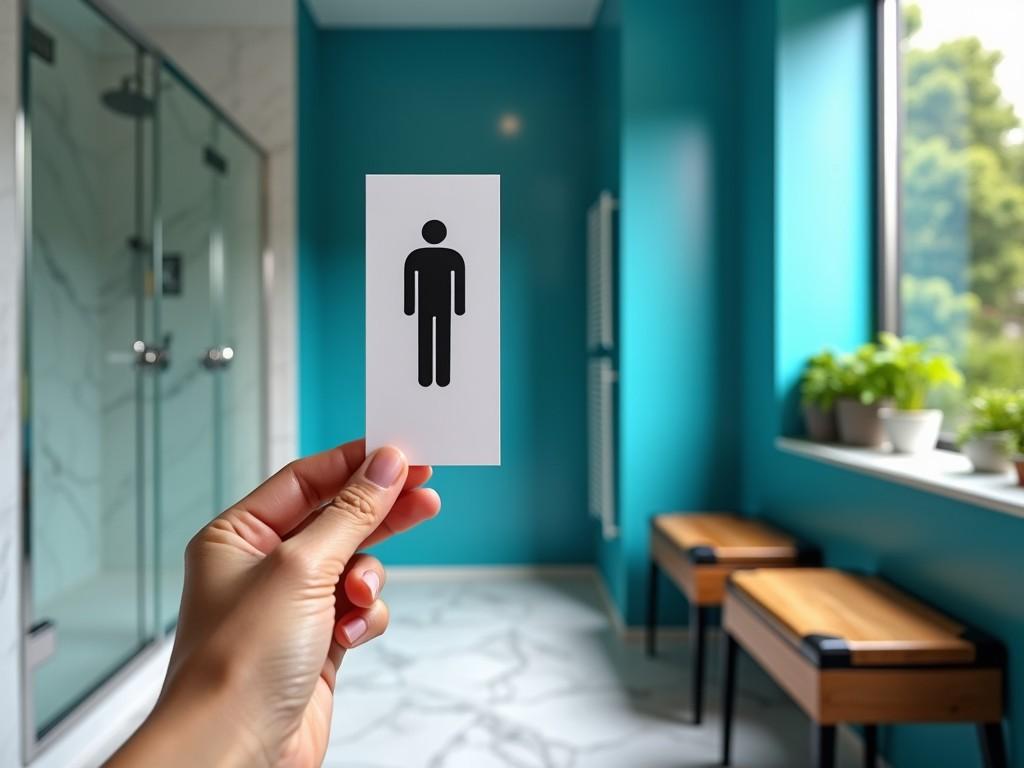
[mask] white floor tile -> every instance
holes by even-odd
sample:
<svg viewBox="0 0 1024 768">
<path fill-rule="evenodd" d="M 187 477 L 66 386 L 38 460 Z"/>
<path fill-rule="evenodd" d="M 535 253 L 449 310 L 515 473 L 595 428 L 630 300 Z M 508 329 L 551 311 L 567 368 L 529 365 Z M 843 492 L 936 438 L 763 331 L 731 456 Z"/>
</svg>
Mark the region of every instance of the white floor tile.
<svg viewBox="0 0 1024 768">
<path fill-rule="evenodd" d="M 331 743 L 325 764 L 331 768 L 674 768 L 716 766 L 719 750 L 717 647 L 709 647 L 704 726 L 689 726 L 689 682 L 687 649 L 679 642 L 664 642 L 658 659 L 647 659 L 642 648 L 623 644 L 610 626 L 594 582 L 587 577 L 537 578 L 475 581 L 398 581 L 384 589 L 393 620 L 388 634 L 347 656 L 339 681 Z M 740 768 L 790 768 L 807 762 L 810 723 L 749 659 L 741 659 L 733 763 Z M 859 765 L 857 751 L 840 739 L 840 767 Z"/>
</svg>

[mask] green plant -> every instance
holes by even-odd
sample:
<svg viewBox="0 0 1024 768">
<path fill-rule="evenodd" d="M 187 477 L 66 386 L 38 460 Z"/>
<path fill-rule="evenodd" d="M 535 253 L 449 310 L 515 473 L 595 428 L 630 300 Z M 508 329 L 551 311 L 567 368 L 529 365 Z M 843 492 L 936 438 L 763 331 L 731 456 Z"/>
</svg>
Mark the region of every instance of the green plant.
<svg viewBox="0 0 1024 768">
<path fill-rule="evenodd" d="M 969 421 L 958 432 L 958 441 L 961 445 L 978 436 L 991 433 L 1010 432 L 1017 434 L 1024 428 L 1024 391 L 993 388 L 983 388 L 968 400 Z"/>
<path fill-rule="evenodd" d="M 920 410 L 926 408 L 927 398 L 932 390 L 945 386 L 958 389 L 963 383 L 963 376 L 949 355 L 930 352 L 925 344 L 912 338 L 901 338 L 892 333 L 884 332 L 879 335 L 880 342 L 875 359 L 879 376 L 889 384 L 885 388 L 894 400 L 897 408 L 904 410 Z"/>
<path fill-rule="evenodd" d="M 835 355 L 831 351 L 825 350 L 809 359 L 801 379 L 800 389 L 802 402 L 809 405 L 813 405 L 826 412 L 832 409 L 837 398 L 840 394 L 842 384 L 840 376 L 841 372 L 839 363 Z"/>
<path fill-rule="evenodd" d="M 875 404 L 892 396 L 891 381 L 881 357 L 878 345 L 870 342 L 862 345 L 853 352 L 842 356 L 838 360 L 838 396 L 857 400 L 866 405 Z"/>
</svg>

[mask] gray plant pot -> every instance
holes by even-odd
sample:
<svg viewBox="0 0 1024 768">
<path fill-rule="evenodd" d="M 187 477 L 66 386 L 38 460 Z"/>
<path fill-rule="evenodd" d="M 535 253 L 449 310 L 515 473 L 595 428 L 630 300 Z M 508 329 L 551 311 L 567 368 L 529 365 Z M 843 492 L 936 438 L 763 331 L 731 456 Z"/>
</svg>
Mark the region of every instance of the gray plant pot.
<svg viewBox="0 0 1024 768">
<path fill-rule="evenodd" d="M 804 403 L 802 407 L 807 435 L 811 440 L 819 442 L 833 442 L 837 440 L 836 418 L 835 407 L 825 410 L 816 404 Z"/>
<path fill-rule="evenodd" d="M 867 447 L 880 447 L 885 441 L 886 437 L 884 427 L 878 411 L 886 404 L 880 403 L 865 405 L 856 400 L 848 398 L 838 400 L 836 408 L 838 432 L 841 443 L 849 445 Z"/>
</svg>

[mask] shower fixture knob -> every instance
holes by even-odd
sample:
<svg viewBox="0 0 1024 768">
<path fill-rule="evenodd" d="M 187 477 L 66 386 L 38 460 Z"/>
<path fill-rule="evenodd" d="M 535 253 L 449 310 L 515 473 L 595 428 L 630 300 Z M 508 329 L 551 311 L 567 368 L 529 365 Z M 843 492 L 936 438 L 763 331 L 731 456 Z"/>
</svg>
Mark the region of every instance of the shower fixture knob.
<svg viewBox="0 0 1024 768">
<path fill-rule="evenodd" d="M 235 352 L 231 346 L 224 346 L 222 347 L 212 347 L 208 349 L 200 359 L 200 364 L 208 370 L 214 370 L 226 368 L 234 357 Z"/>
<path fill-rule="evenodd" d="M 141 368 L 157 368 L 161 370 L 166 369 L 170 362 L 170 334 L 165 336 L 163 346 L 150 345 L 142 340 L 137 340 L 132 344 L 136 365 Z"/>
</svg>

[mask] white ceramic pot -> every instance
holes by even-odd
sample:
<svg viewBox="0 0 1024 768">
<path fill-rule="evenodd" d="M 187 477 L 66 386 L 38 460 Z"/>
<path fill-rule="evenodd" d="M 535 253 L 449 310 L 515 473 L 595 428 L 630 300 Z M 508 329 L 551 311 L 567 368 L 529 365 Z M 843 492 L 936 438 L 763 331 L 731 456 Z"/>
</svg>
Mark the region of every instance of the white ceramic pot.
<svg viewBox="0 0 1024 768">
<path fill-rule="evenodd" d="M 937 445 L 943 417 L 942 411 L 937 409 L 927 409 L 908 411 L 891 408 L 883 408 L 879 414 L 889 439 L 895 452 L 912 454 L 926 452 L 934 449 Z"/>
<path fill-rule="evenodd" d="M 980 434 L 966 442 L 962 447 L 964 453 L 970 460 L 976 472 L 1003 473 L 1007 472 L 1013 464 L 1012 433 L 1007 431 Z"/>
</svg>

